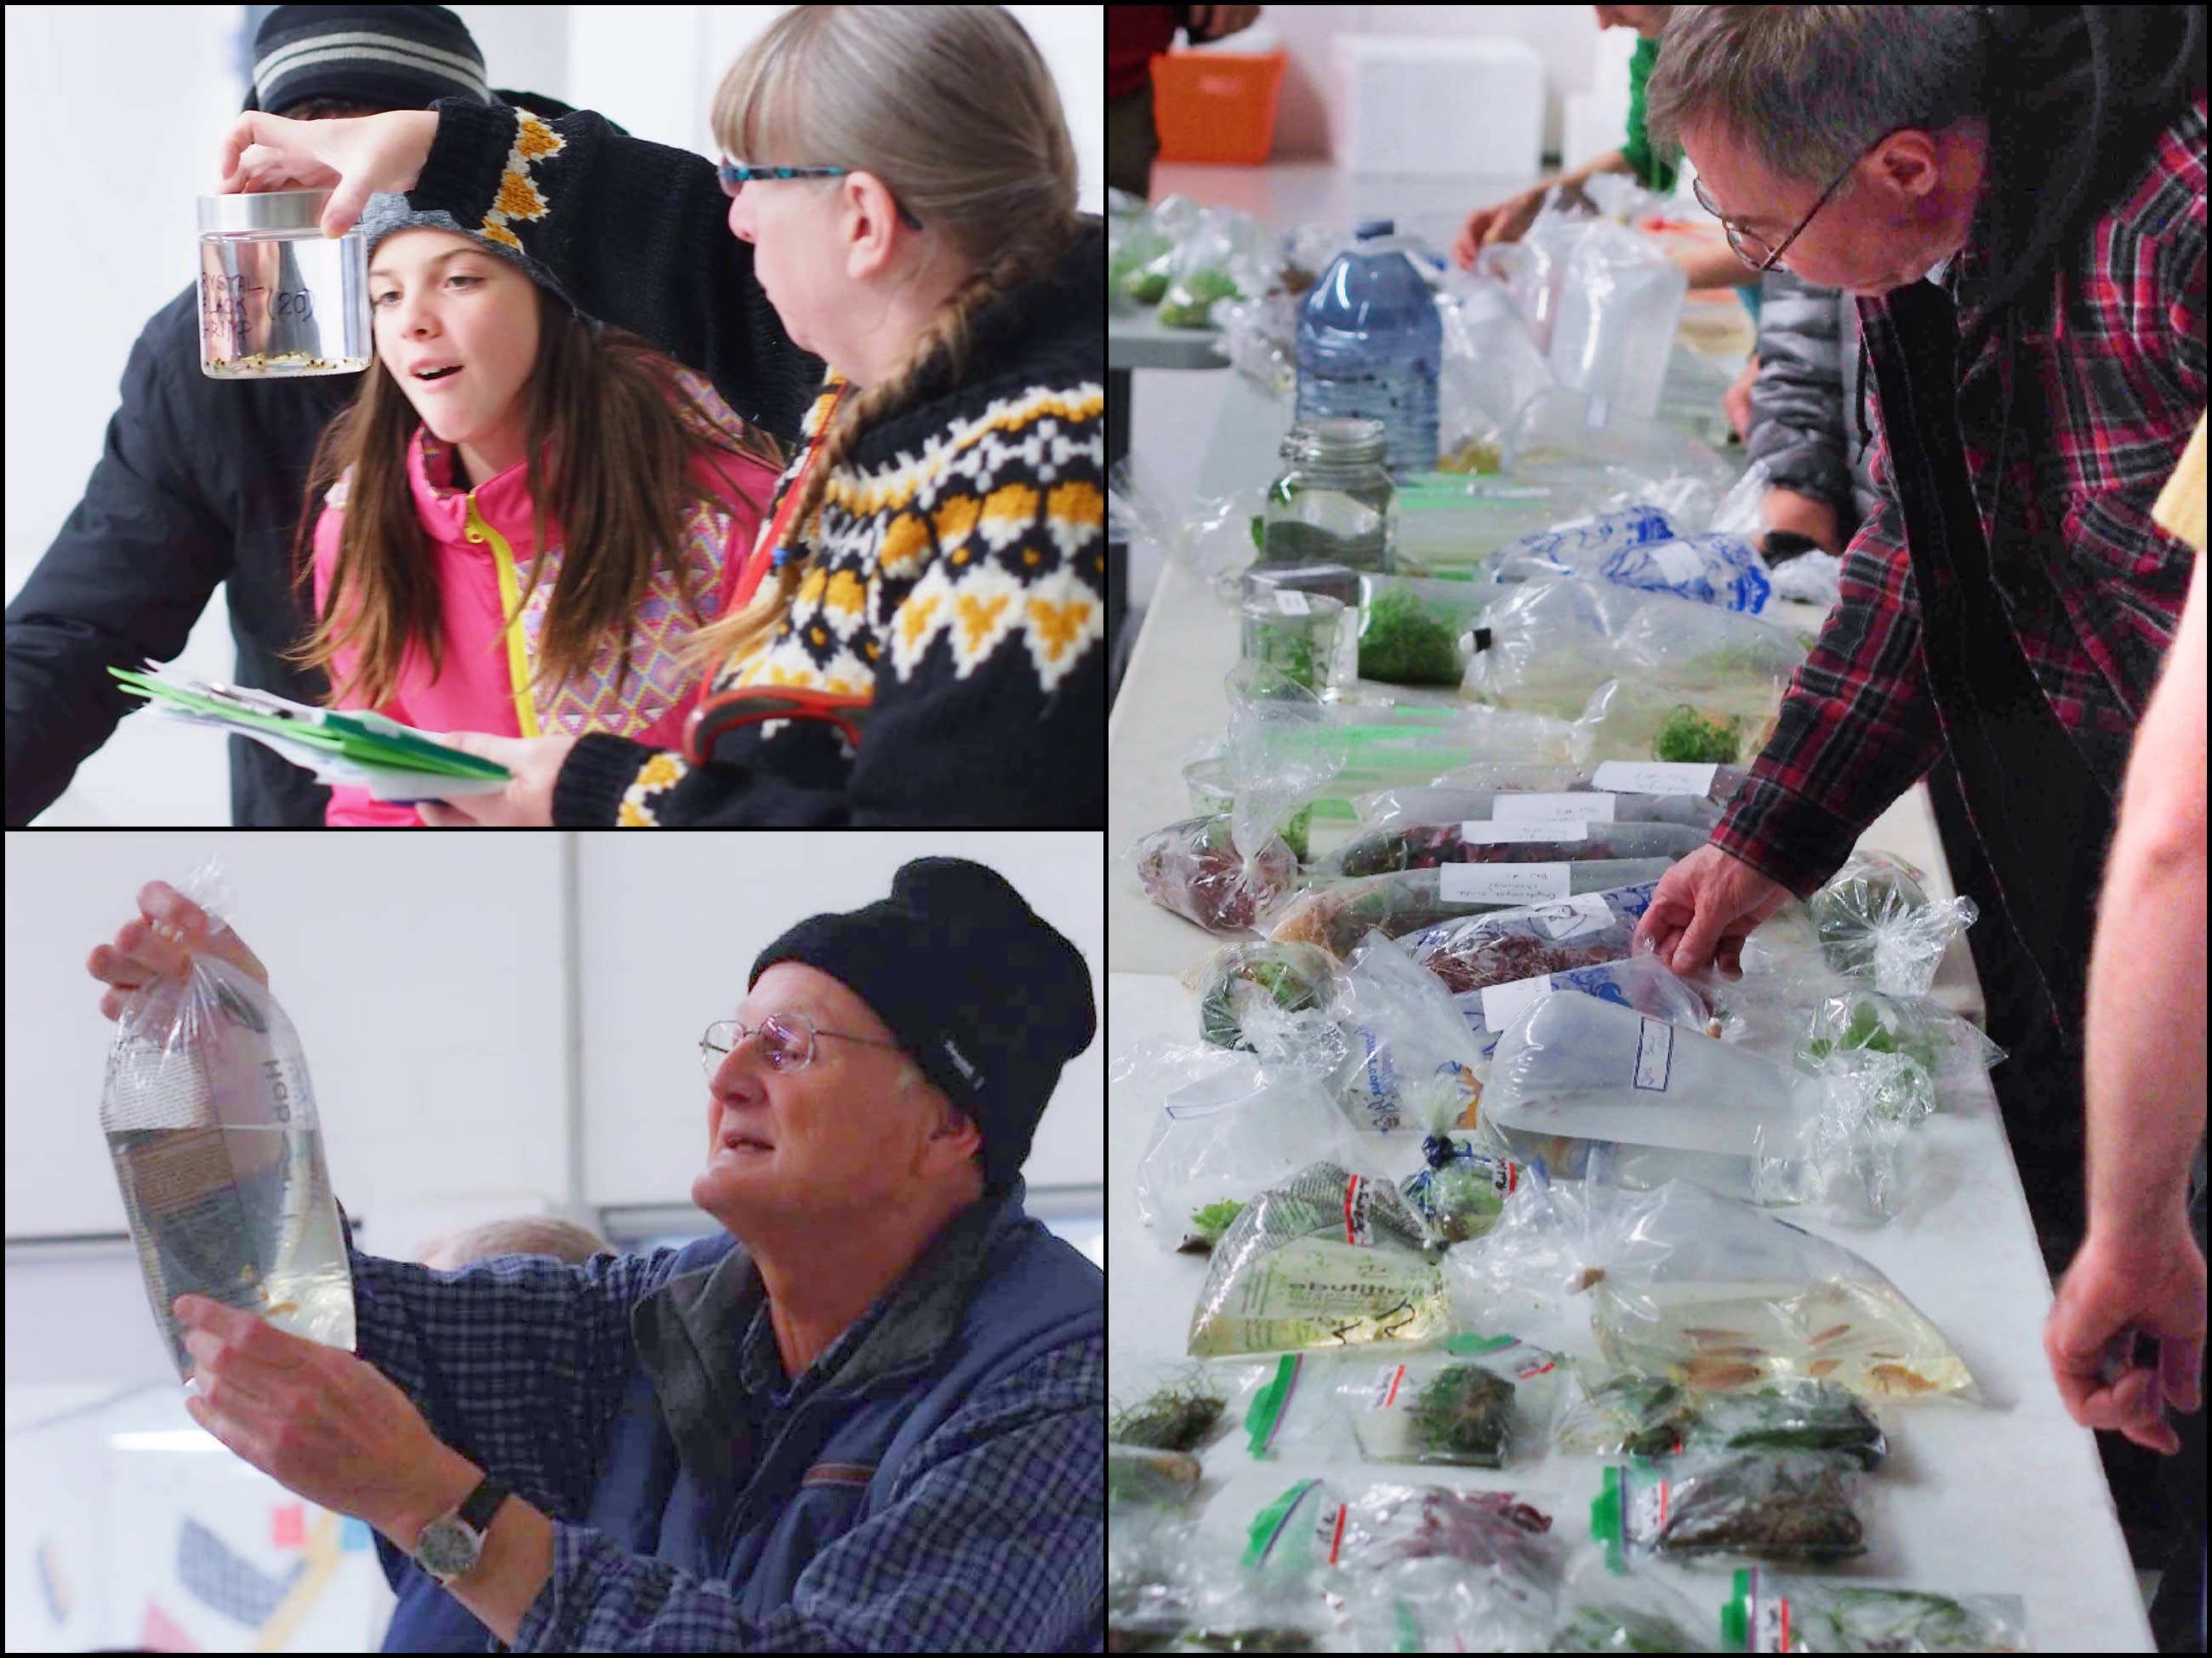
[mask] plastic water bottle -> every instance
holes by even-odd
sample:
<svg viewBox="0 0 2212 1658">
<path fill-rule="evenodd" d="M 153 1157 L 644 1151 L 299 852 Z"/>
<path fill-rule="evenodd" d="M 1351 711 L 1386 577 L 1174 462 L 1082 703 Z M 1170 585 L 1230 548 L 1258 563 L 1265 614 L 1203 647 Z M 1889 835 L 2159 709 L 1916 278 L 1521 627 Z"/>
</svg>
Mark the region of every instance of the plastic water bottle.
<svg viewBox="0 0 2212 1658">
<path fill-rule="evenodd" d="M 1297 386 L 1296 416 L 1300 423 L 1327 417 L 1373 418 L 1384 422 L 1389 469 L 1398 476 L 1434 471 L 1438 454 L 1437 386 L 1443 351 L 1441 323 L 1431 290 L 1393 235 L 1393 221 L 1370 218 L 1358 223 L 1357 246 L 1340 255 L 1301 305 L 1297 335 Z"/>
<path fill-rule="evenodd" d="M 356 1331 L 349 1260 L 325 1165 L 311 1084 L 295 1029 L 266 988 L 225 962 L 200 954 L 185 980 L 158 982 L 125 1007 L 109 1054 L 100 1114 L 153 1311 L 182 1379 L 189 1379 L 193 1363 L 170 1309 L 178 1296 L 194 1293 L 255 1314 L 292 1333 L 352 1351 Z"/>
</svg>

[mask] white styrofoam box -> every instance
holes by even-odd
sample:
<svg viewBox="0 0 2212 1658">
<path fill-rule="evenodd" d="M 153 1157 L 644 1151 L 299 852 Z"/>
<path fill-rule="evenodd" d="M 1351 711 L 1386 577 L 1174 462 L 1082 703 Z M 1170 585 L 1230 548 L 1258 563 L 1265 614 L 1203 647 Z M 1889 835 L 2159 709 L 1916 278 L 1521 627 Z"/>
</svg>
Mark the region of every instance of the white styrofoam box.
<svg viewBox="0 0 2212 1658">
<path fill-rule="evenodd" d="M 1335 37 L 1333 154 L 1340 165 L 1354 173 L 1403 176 L 1532 176 L 1540 167 L 1545 86 L 1542 60 L 1522 41 L 1503 38 L 1343 34 Z"/>
<path fill-rule="evenodd" d="M 1572 168 L 1623 144 L 1627 106 L 1626 95 L 1616 96 L 1608 92 L 1568 93 L 1565 99 L 1561 159 L 1564 167 Z"/>
</svg>

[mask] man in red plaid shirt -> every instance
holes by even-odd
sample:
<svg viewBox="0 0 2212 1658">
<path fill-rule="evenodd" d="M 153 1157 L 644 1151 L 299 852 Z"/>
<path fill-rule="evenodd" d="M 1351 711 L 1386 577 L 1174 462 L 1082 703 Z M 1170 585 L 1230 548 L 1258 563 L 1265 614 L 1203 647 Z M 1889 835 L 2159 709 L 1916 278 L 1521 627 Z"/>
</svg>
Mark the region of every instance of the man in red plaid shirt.
<svg viewBox="0 0 2212 1658">
<path fill-rule="evenodd" d="M 2047 1257 L 2057 1271 L 2081 1238 L 2081 1037 L 2095 895 L 2130 744 L 2189 589 L 2192 551 L 2153 523 L 2151 509 L 2206 404 L 2206 119 L 2204 12 L 2196 7 L 1677 7 L 1646 95 L 1654 142 L 1679 139 L 1740 257 L 1856 295 L 1878 422 L 1872 472 L 1884 499 L 1847 550 L 1841 604 L 1790 688 L 1775 734 L 1710 845 L 1680 862 L 1662 884 L 1640 931 L 1679 968 L 1736 963 L 1746 933 L 1831 875 L 1874 818 L 1942 759 L 1952 763 L 1997 914 L 1984 927 L 2010 930 L 2049 1013 L 2051 1062 L 2000 1070 L 1999 1096 Z M 2185 1579 L 2192 1618 L 2202 1559 L 2192 1532 Z"/>
</svg>

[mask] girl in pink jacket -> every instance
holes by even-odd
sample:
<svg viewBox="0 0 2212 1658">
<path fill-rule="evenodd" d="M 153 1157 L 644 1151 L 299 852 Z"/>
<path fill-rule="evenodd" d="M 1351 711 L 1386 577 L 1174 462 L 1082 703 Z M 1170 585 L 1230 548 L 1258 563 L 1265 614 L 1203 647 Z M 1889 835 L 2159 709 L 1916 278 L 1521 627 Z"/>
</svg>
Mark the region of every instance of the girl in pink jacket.
<svg viewBox="0 0 2212 1658">
<path fill-rule="evenodd" d="M 604 732 L 675 750 L 703 683 L 681 664 L 681 647 L 699 627 L 746 604 L 765 570 L 751 556 L 781 459 L 772 440 L 744 426 L 707 382 L 635 337 L 577 314 L 549 280 L 489 234 L 465 234 L 446 214 L 416 214 L 397 195 L 374 197 L 364 218 L 377 357 L 361 394 L 325 433 L 307 489 L 324 503 L 314 522 L 312 568 L 316 624 L 296 655 L 330 673 L 332 707 L 373 709 L 429 732 L 470 729 L 522 737 Z M 331 825 L 419 825 L 416 811 L 337 786 L 325 817 Z"/>
</svg>

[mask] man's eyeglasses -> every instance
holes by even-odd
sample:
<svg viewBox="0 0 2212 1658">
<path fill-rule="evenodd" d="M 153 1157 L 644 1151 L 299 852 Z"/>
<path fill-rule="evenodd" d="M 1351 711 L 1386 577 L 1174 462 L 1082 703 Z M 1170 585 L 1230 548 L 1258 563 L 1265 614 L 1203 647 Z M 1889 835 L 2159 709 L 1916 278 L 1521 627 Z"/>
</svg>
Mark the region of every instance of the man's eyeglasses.
<svg viewBox="0 0 2212 1658">
<path fill-rule="evenodd" d="M 744 183 L 751 180 L 845 176 L 853 170 L 836 167 L 780 167 L 752 166 L 725 161 L 717 166 L 717 177 L 726 194 L 734 198 Z M 911 228 L 918 231 L 922 228 L 921 222 L 893 197 L 893 203 L 901 220 Z"/>
<path fill-rule="evenodd" d="M 825 1036 L 896 1049 L 897 1043 L 817 1029 L 804 1014 L 779 1012 L 769 1015 L 755 1028 L 737 1021 L 720 1021 L 708 1024 L 699 1045 L 703 1069 L 711 1078 L 728 1055 L 750 1035 L 758 1035 L 764 1060 L 772 1070 L 786 1073 L 804 1070 L 813 1060 L 816 1037 Z"/>
<path fill-rule="evenodd" d="M 1700 204 L 1720 220 L 1730 248 L 1747 264 L 1760 272 L 1768 271 L 1795 241 L 1868 151 L 1863 150 L 1835 177 L 1806 215 L 1780 243 L 1770 250 L 1762 238 L 1725 216 L 1706 193 L 1701 177 L 1693 180 L 1692 190 Z"/>
</svg>

